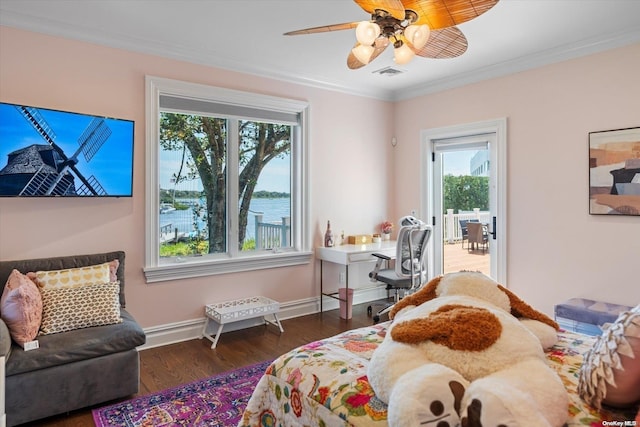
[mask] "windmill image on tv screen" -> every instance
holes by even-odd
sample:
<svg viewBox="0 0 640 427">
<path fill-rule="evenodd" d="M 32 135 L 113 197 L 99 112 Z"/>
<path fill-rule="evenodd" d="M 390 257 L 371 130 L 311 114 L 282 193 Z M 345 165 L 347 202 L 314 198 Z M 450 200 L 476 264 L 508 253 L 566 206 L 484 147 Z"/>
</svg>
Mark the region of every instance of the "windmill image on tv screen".
<svg viewBox="0 0 640 427">
<path fill-rule="evenodd" d="M 130 197 L 132 193 L 133 135 L 134 122 L 125 120 L 52 110 L 12 104 L 0 103 L 0 196 L 23 196 L 28 197 L 49 196 Z"/>
</svg>

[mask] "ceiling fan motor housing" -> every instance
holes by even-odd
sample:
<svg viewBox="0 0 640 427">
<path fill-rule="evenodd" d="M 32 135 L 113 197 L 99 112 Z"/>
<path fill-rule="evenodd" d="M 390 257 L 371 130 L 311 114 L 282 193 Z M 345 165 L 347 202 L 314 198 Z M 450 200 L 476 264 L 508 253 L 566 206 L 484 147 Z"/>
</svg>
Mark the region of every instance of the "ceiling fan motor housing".
<svg viewBox="0 0 640 427">
<path fill-rule="evenodd" d="M 377 9 L 371 16 L 371 21 L 377 24 L 381 30 L 381 35 L 387 38 L 396 38 L 404 32 L 405 28 L 417 20 L 418 16 L 413 10 L 405 10 L 405 20 L 400 20 L 394 17 L 385 10 Z"/>
</svg>

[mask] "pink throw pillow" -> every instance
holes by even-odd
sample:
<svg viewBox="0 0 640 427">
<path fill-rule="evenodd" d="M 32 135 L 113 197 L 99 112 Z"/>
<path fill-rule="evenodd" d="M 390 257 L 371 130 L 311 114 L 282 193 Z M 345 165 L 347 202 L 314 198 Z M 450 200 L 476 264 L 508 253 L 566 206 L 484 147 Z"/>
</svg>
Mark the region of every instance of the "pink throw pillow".
<svg viewBox="0 0 640 427">
<path fill-rule="evenodd" d="M 43 306 L 41 294 L 36 285 L 26 276 L 14 269 L 11 273 L 5 286 L 0 302 L 0 312 L 2 320 L 5 322 L 14 341 L 23 347 L 25 342 L 34 340 L 38 333 L 42 318 L 42 312 Z"/>
</svg>

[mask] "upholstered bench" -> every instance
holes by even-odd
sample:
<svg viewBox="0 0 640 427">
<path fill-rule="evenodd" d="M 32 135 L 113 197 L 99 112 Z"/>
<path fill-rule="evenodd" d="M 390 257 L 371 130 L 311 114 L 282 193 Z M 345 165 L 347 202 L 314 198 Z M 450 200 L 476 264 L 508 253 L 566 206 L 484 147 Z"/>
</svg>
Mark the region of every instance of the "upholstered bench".
<svg viewBox="0 0 640 427">
<path fill-rule="evenodd" d="M 6 311 L 0 319 L 0 356 L 5 356 L 5 373 L 6 423 L 8 427 L 133 395 L 139 392 L 139 357 L 137 348 L 146 342 L 145 333 L 132 316 L 125 309 L 125 272 L 124 268 L 125 254 L 122 250 L 104 253 L 9 261 L 0 260 L 0 294 L 2 294 L 15 268 L 19 275 L 30 272 L 41 272 L 45 275 L 53 270 L 74 269 L 118 261 L 115 273 L 119 289 L 104 283 L 84 287 L 58 288 L 65 296 L 58 305 L 49 307 L 52 315 L 57 310 L 66 314 L 60 317 L 64 323 L 61 332 L 36 335 L 38 346 L 32 350 L 25 351 L 11 335 L 6 322 Z M 100 322 L 105 309 L 88 311 L 99 316 L 96 326 L 72 328 L 66 328 L 68 320 L 75 318 L 65 307 L 72 307 L 71 312 L 87 306 L 99 306 L 101 302 L 119 315 L 120 323 Z M 9 300 L 8 295 L 28 295 L 27 291 L 16 292 L 9 287 L 1 306 Z M 106 298 L 99 287 L 115 291 Z M 67 297 L 70 292 L 76 292 L 81 296 L 75 298 Z M 78 299 L 83 297 L 92 304 L 79 303 Z M 82 291 L 97 288 L 99 292 Z M 43 331 L 44 320 L 39 327 Z"/>
<path fill-rule="evenodd" d="M 620 313 L 632 309 L 628 306 L 580 298 L 573 298 L 555 306 L 555 319 L 563 329 L 590 335 L 601 335 L 601 326 L 607 323 L 612 323 L 616 320 Z"/>
</svg>

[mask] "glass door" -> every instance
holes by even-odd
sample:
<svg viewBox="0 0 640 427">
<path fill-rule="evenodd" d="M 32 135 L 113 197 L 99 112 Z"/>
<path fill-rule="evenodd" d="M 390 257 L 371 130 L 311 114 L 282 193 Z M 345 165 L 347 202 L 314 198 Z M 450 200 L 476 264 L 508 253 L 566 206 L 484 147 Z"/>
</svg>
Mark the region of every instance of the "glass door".
<svg viewBox="0 0 640 427">
<path fill-rule="evenodd" d="M 489 234 L 490 224 L 492 216 L 490 208 L 490 175 L 489 136 L 478 137 L 434 142 L 434 212 L 436 216 L 437 232 L 438 237 L 436 252 L 440 254 L 437 267 L 442 273 L 454 272 L 463 270 L 478 271 L 491 276 L 491 240 Z"/>
</svg>

